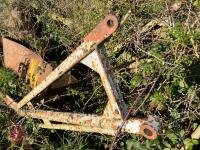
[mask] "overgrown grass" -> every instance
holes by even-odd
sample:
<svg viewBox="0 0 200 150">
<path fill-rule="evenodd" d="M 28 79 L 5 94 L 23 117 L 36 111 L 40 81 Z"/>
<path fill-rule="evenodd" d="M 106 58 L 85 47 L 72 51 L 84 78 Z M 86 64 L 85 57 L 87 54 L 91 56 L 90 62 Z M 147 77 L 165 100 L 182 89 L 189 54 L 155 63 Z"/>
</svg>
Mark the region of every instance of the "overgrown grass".
<svg viewBox="0 0 200 150">
<path fill-rule="evenodd" d="M 89 1 L 73 0 L 61 0 L 57 1 L 49 0 L 26 0 L 24 1 L 8 0 L 6 1 L 0 1 L 0 37 L 6 36 L 21 41 L 27 46 L 41 54 L 48 62 L 55 66 L 57 65 L 80 44 L 84 36 L 107 14 L 115 14 L 122 21 L 118 30 L 105 44 L 109 58 L 113 64 L 113 70 L 118 81 L 126 102 L 129 107 L 137 111 L 131 116 L 156 116 L 162 123 L 162 127 L 159 132 L 159 138 L 153 141 L 147 140 L 139 136 L 124 134 L 117 141 L 117 145 L 116 149 L 163 149 L 167 150 L 172 149 L 176 150 L 184 147 L 190 150 L 200 142 L 193 140 L 190 136 L 200 122 L 199 118 L 200 104 L 199 94 L 200 90 L 200 68 L 199 54 L 200 34 L 199 25 L 200 4 L 199 0 L 187 1 L 182 1 L 182 4 L 177 11 L 173 6 L 177 1 L 152 0 L 144 1 L 122 0 L 124 1 L 108 0 L 93 0 Z M 38 129 L 36 120 L 20 118 L 12 110 L 8 109 L 1 99 L 0 104 L 0 131 L 1 135 L 0 144 L 0 148 L 4 149 L 9 148 L 40 149 L 109 149 L 113 139 L 112 137 L 97 134 L 81 133 L 40 129 Z M 71 72 L 78 77 L 79 82 L 73 86 L 68 87 L 62 91 L 66 99 L 74 100 L 74 102 L 67 101 L 63 98 L 59 99 L 55 108 L 71 111 L 101 113 L 106 103 L 107 98 L 101 84 L 99 77 L 92 71 L 82 66 L 77 66 Z M 11 72 L 1 68 L 0 71 L 0 85 L 1 97 L 7 93 L 18 99 L 23 96 L 28 92 L 28 88 L 26 84 L 18 80 Z M 8 139 L 8 128 L 16 124 L 22 126 L 25 131 L 26 139 L 23 145 L 12 145 Z M 55 97 L 49 96 L 50 102 L 41 107 L 47 109 L 51 107 L 51 103 Z M 60 105 L 64 101 L 67 106 Z"/>
</svg>

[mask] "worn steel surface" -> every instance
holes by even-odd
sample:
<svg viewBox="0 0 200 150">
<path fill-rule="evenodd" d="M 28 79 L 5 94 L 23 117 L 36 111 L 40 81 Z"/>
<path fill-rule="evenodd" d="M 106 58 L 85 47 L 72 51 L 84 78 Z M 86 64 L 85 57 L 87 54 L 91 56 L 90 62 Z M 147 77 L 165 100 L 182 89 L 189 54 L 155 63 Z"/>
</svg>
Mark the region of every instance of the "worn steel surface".
<svg viewBox="0 0 200 150">
<path fill-rule="evenodd" d="M 127 112 L 127 108 L 123 100 L 123 97 L 120 90 L 118 85 L 115 80 L 110 69 L 109 70 L 110 66 L 105 56 L 105 51 L 103 47 L 102 46 L 100 50 L 95 50 L 84 59 L 80 62 L 91 68 L 99 74 L 105 90 L 109 100 L 104 112 L 104 115 L 111 118 L 124 118 Z"/>
<path fill-rule="evenodd" d="M 106 59 L 104 47 L 96 48 L 102 41 L 113 33 L 117 28 L 118 24 L 117 17 L 108 14 L 105 18 L 92 32 L 88 34 L 81 45 L 70 55 L 53 71 L 38 85 L 27 95 L 20 101 L 18 103 L 8 96 L 4 99 L 7 105 L 8 105 L 21 115 L 26 117 L 30 117 L 43 120 L 44 123 L 39 126 L 43 128 L 56 129 L 70 130 L 82 132 L 95 132 L 105 134 L 114 135 L 120 126 L 125 122 L 124 126 L 122 126 L 122 131 L 130 133 L 138 134 L 142 135 L 151 140 L 157 138 L 157 133 L 155 129 L 151 126 L 147 119 L 139 119 L 135 118 L 124 120 L 127 113 L 127 108 L 124 102 L 123 97 L 121 93 L 118 85 L 115 79 L 112 74 L 108 61 Z M 62 112 L 49 111 L 37 110 L 26 110 L 21 108 L 32 100 L 46 88 L 59 78 L 70 69 L 77 63 L 81 62 L 95 71 L 100 75 L 102 82 L 104 88 L 108 97 L 108 102 L 106 107 L 102 116 L 89 114 L 85 114 Z"/>
<path fill-rule="evenodd" d="M 41 56 L 35 53 L 29 49 L 18 43 L 12 40 L 5 38 L 2 39 L 3 44 L 3 48 L 4 62 L 5 67 L 10 69 L 14 71 L 19 77 L 29 80 L 31 88 L 32 87 L 33 88 L 37 85 L 41 83 L 53 70 L 53 69 L 50 64 L 49 64 L 43 60 Z M 52 85 L 53 88 L 57 88 L 65 86 L 70 84 L 76 82 L 76 78 L 71 75 L 66 73 L 65 75 Z"/>
</svg>

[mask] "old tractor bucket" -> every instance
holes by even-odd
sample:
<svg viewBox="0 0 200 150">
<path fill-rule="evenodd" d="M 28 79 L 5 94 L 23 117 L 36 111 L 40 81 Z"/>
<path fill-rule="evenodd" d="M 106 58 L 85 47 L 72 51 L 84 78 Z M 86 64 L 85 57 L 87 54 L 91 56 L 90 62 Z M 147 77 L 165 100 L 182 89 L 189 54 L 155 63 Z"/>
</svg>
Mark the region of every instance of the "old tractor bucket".
<svg viewBox="0 0 200 150">
<path fill-rule="evenodd" d="M 105 54 L 105 49 L 100 44 L 114 32 L 115 32 L 118 26 L 118 21 L 116 17 L 112 15 L 108 15 L 87 35 L 82 44 L 78 47 L 56 68 L 29 93 L 21 100 L 17 102 L 8 96 L 4 99 L 7 105 L 8 105 L 17 112 L 21 116 L 29 117 L 42 120 L 44 122 L 39 126 L 43 128 L 54 129 L 69 130 L 83 132 L 94 132 L 98 133 L 111 135 L 115 135 L 118 128 L 122 126 L 122 132 L 126 132 L 135 134 L 139 134 L 151 140 L 155 139 L 157 136 L 157 127 L 146 119 L 132 118 L 127 120 L 126 117 L 128 111 L 119 87 L 112 73 L 111 68 Z M 35 97 L 57 80 L 64 74 L 70 70 L 76 63 L 81 63 L 87 66 L 92 69 L 99 74 L 104 88 L 108 97 L 108 101 L 103 114 L 101 115 L 78 113 L 61 112 L 49 111 L 38 109 L 31 110 L 24 106 L 28 104 L 29 102 L 34 100 Z M 5 62 L 8 67 L 16 68 L 16 66 L 7 62 Z M 20 63 L 23 59 L 18 55 L 20 58 L 17 59 L 19 67 L 19 61 Z M 30 54 L 27 51 L 26 55 Z"/>
<path fill-rule="evenodd" d="M 23 79 L 27 79 L 29 82 L 31 87 L 33 88 L 38 84 L 42 82 L 53 70 L 53 69 L 50 64 L 49 64 L 43 60 L 41 56 L 35 53 L 29 49 L 16 42 L 6 38 L 3 38 L 3 49 L 4 63 L 5 67 L 10 69 L 16 73 L 19 77 Z M 76 82 L 76 81 L 75 77 L 74 77 L 68 73 L 65 73 L 59 80 L 52 84 L 52 88 L 59 88 L 70 84 Z"/>
</svg>

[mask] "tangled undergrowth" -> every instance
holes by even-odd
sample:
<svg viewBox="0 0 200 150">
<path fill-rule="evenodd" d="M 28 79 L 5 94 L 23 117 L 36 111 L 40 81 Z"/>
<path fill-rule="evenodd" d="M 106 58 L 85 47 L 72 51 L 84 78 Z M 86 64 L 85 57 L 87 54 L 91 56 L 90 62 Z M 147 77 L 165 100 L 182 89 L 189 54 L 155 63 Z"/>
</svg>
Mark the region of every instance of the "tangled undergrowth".
<svg viewBox="0 0 200 150">
<path fill-rule="evenodd" d="M 118 81 L 127 106 L 134 110 L 132 116 L 153 116 L 159 119 L 162 124 L 159 132 L 159 136 L 155 141 L 150 141 L 140 136 L 135 135 L 123 134 L 117 139 L 115 149 L 136 150 L 150 150 L 155 149 L 168 150 L 189 149 L 198 149 L 199 140 L 191 139 L 191 134 L 197 127 L 200 123 L 200 60 L 199 56 L 200 40 L 200 0 L 125 0 L 121 1 L 113 0 L 52 0 L 0 0 L 0 37 L 8 37 L 17 40 L 38 53 L 53 66 L 57 66 L 60 62 L 80 44 L 83 38 L 107 14 L 114 14 L 120 19 L 120 26 L 116 33 L 105 44 L 108 56 L 113 65 L 113 71 Z M 16 114 L 3 103 L 2 98 L 7 94 L 18 100 L 24 96 L 29 90 L 29 88 L 24 81 L 19 80 L 12 72 L 3 68 L 2 44 L 1 43 L 0 94 L 0 149 L 53 149 L 73 149 L 77 150 L 94 149 L 109 149 L 114 137 L 96 134 L 40 129 L 35 120 L 22 118 Z M 65 110 L 65 111 L 101 114 L 105 106 L 107 97 L 104 91 L 99 77 L 91 70 L 82 65 L 77 65 L 71 72 L 78 80 L 79 82 L 62 90 L 59 94 L 64 96 L 48 96 L 47 102 L 43 102 L 41 107 L 45 109 Z M 17 144 L 9 141 L 9 129 L 14 126 L 18 126 L 24 130 L 25 139 L 22 144 Z"/>
</svg>

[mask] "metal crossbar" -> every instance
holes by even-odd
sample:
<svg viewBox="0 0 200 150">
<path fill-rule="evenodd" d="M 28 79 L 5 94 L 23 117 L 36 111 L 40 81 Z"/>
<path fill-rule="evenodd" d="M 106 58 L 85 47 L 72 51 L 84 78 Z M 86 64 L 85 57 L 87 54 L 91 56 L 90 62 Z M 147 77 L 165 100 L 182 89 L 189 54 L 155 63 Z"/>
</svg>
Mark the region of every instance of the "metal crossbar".
<svg viewBox="0 0 200 150">
<path fill-rule="evenodd" d="M 119 87 L 112 73 L 110 65 L 106 58 L 105 54 L 105 50 L 101 43 L 108 37 L 117 29 L 118 25 L 118 21 L 116 17 L 112 15 L 108 15 L 97 25 L 95 29 L 88 34 L 81 45 L 71 54 L 54 70 L 50 71 L 41 82 L 21 100 L 17 104 L 12 98 L 7 95 L 4 100 L 5 100 L 6 104 L 13 108 L 16 112 L 25 117 L 29 117 L 43 120 L 43 123 L 39 126 L 43 128 L 54 129 L 70 130 L 82 132 L 94 132 L 103 134 L 114 135 L 123 122 L 126 121 L 121 131 L 125 132 L 143 135 L 145 137 L 151 140 L 157 138 L 157 132 L 153 126 L 146 119 L 142 119 L 132 118 L 125 121 L 125 117 L 128 111 Z M 23 105 L 24 106 L 33 101 L 35 97 L 56 81 L 61 78 L 61 76 L 70 70 L 76 63 L 81 63 L 87 66 L 92 69 L 99 74 L 104 88 L 108 97 L 108 101 L 102 116 L 91 114 L 72 113 L 66 112 L 60 112 L 39 110 L 27 109 L 23 109 Z M 33 60 L 37 58 L 31 56 L 29 59 Z M 24 55 L 22 59 L 26 59 L 26 55 Z M 4 49 L 5 54 L 6 53 L 6 49 Z M 10 67 L 7 65 L 8 69 Z"/>
</svg>

